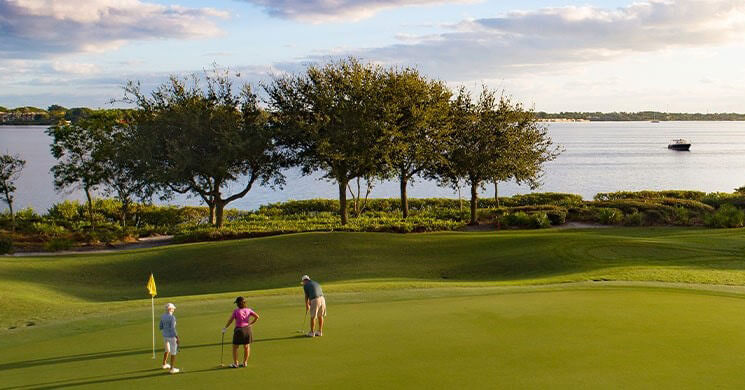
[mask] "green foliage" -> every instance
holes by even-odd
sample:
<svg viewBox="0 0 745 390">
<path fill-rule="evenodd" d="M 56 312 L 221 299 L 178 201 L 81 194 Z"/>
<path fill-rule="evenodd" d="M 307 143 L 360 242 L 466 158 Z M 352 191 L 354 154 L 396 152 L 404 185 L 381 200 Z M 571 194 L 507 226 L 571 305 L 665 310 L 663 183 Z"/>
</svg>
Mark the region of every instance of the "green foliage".
<svg viewBox="0 0 745 390">
<path fill-rule="evenodd" d="M 623 221 L 624 217 L 623 213 L 621 210 L 614 208 L 601 208 L 597 210 L 597 221 L 602 224 L 607 225 L 612 225 L 619 224 Z"/>
<path fill-rule="evenodd" d="M 532 193 L 520 195 L 515 195 L 509 198 L 501 198 L 501 203 L 505 206 L 518 206 L 541 205 L 554 205 L 566 207 L 575 207 L 583 204 L 583 200 L 580 195 L 572 194 L 547 192 L 545 193 Z"/>
<path fill-rule="evenodd" d="M 623 224 L 627 226 L 642 226 L 644 222 L 644 217 L 642 213 L 638 212 L 634 212 L 625 215 L 624 218 Z"/>
<path fill-rule="evenodd" d="M 545 213 L 537 213 L 529 214 L 522 211 L 505 214 L 500 220 L 505 226 L 523 228 L 545 228 L 551 225 L 550 221 Z"/>
<path fill-rule="evenodd" d="M 77 221 L 82 217 L 81 212 L 82 206 L 76 201 L 65 200 L 65 201 L 58 203 L 54 204 L 47 212 L 48 217 L 56 220 L 73 221 Z"/>
<path fill-rule="evenodd" d="M 611 201 L 629 199 L 639 200 L 650 199 L 661 199 L 665 198 L 682 199 L 701 201 L 706 195 L 706 193 L 698 191 L 678 190 L 670 190 L 666 191 L 637 191 L 633 192 L 629 191 L 622 191 L 607 193 L 599 193 L 594 196 L 594 200 L 599 201 Z"/>
<path fill-rule="evenodd" d="M 13 245 L 13 241 L 8 237 L 0 237 L 0 255 L 13 253 L 14 248 Z"/>
<path fill-rule="evenodd" d="M 213 210 L 210 222 L 219 228 L 222 224 L 225 205 L 245 196 L 257 182 L 263 185 L 281 185 L 285 179 L 282 173 L 283 159 L 275 142 L 276 129 L 269 126 L 269 117 L 259 105 L 259 100 L 247 83 L 237 92 L 230 72 L 206 72 L 203 82 L 196 74 L 184 79 L 173 77 L 150 94 L 143 93 L 139 83 L 130 82 L 125 88 L 125 100 L 136 106 L 127 139 L 131 142 L 131 159 L 136 160 L 135 176 L 167 197 L 175 193 L 188 193 L 199 198 Z M 231 184 L 243 176 L 247 177 L 235 193 L 225 194 Z"/>
<path fill-rule="evenodd" d="M 73 241 L 67 238 L 54 238 L 45 243 L 44 248 L 46 251 L 53 252 L 68 250 L 72 248 L 75 244 Z"/>
<path fill-rule="evenodd" d="M 63 226 L 59 226 L 54 223 L 42 222 L 35 222 L 31 224 L 30 229 L 31 232 L 45 239 L 50 239 L 57 238 L 63 235 L 67 232 Z"/>
<path fill-rule="evenodd" d="M 386 89 L 385 74 L 380 66 L 363 63 L 353 57 L 328 63 L 322 66 L 309 66 L 304 74 L 278 76 L 264 89 L 267 94 L 273 128 L 277 131 L 277 138 L 282 147 L 288 152 L 293 163 L 300 166 L 305 174 L 320 171 L 326 179 L 335 181 L 339 188 L 340 206 L 339 210 L 343 225 L 347 223 L 347 184 L 357 177 L 368 178 L 385 175 L 386 164 L 380 163 L 386 160 L 388 145 L 384 142 Z"/>
<path fill-rule="evenodd" d="M 706 224 L 711 227 L 720 228 L 733 228 L 745 226 L 745 211 L 742 210 L 730 204 L 724 204 L 713 214 L 706 219 Z"/>
<path fill-rule="evenodd" d="M 723 193 L 710 193 L 705 196 L 702 200 L 702 202 L 711 206 L 715 208 L 719 208 L 723 205 L 727 204 L 735 206 L 742 208 L 745 207 L 745 194 L 737 193 Z"/>
</svg>

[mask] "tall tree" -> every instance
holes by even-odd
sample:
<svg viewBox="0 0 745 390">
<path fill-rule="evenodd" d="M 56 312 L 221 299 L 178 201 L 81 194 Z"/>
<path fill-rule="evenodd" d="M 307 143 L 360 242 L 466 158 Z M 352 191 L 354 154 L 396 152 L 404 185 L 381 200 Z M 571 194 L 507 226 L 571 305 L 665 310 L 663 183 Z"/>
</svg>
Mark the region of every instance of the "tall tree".
<svg viewBox="0 0 745 390">
<path fill-rule="evenodd" d="M 401 205 L 403 219 L 408 217 L 408 205 L 407 188 L 410 181 L 418 175 L 442 162 L 444 148 L 449 136 L 449 115 L 451 93 L 442 81 L 428 80 L 415 69 L 409 68 L 402 69 L 392 68 L 385 73 L 386 132 L 386 155 L 391 175 L 399 180 Z"/>
<path fill-rule="evenodd" d="M 478 100 L 474 102 L 469 93 L 461 87 L 456 98 L 452 103 L 451 120 L 453 128 L 445 155 L 447 163 L 440 165 L 433 175 L 441 183 L 455 188 L 461 180 L 470 186 L 471 200 L 470 224 L 477 224 L 478 190 L 488 181 L 509 177 L 518 181 L 537 185 L 540 176 L 542 164 L 555 158 L 558 154 L 546 132 L 537 122 L 532 112 L 523 109 L 521 105 L 512 103 L 507 97 L 498 97 L 496 91 L 483 87 Z"/>
<path fill-rule="evenodd" d="M 7 204 L 9 208 L 9 212 L 11 221 L 11 231 L 15 231 L 16 226 L 14 212 L 13 208 L 14 194 L 16 190 L 15 182 L 19 178 L 20 174 L 26 163 L 26 161 L 21 159 L 19 155 L 8 155 L 4 154 L 0 156 L 0 195 Z"/>
<path fill-rule="evenodd" d="M 47 134 L 52 136 L 51 153 L 59 162 L 51 168 L 54 178 L 55 188 L 59 191 L 68 188 L 82 188 L 86 195 L 89 220 L 92 229 L 96 229 L 93 212 L 92 193 L 102 182 L 104 178 L 103 164 L 98 153 L 101 143 L 103 128 L 86 123 L 69 123 L 59 122 L 58 124 L 47 129 Z"/>
<path fill-rule="evenodd" d="M 93 113 L 87 118 L 80 121 L 77 125 L 90 129 L 98 129 L 94 132 L 99 136 L 94 156 L 96 160 L 101 162 L 103 171 L 102 180 L 103 189 L 107 195 L 112 195 L 121 202 L 120 221 L 122 227 L 126 226 L 132 203 L 138 198 L 143 199 L 150 198 L 154 189 L 143 177 L 138 174 L 139 165 L 136 159 L 136 146 L 132 142 L 131 130 L 132 112 L 124 110 L 107 110 Z"/>
<path fill-rule="evenodd" d="M 210 222 L 217 227 L 223 226 L 223 212 L 226 205 L 245 196 L 255 183 L 281 185 L 285 179 L 281 172 L 282 158 L 274 143 L 272 130 L 268 125 L 268 115 L 260 108 L 258 99 L 247 83 L 239 91 L 235 90 L 231 73 L 216 70 L 206 73 L 204 80 L 195 74 L 187 78 L 172 77 L 150 94 L 143 93 L 138 83 L 130 82 L 125 88 L 125 100 L 137 106 L 131 126 L 139 172 L 143 180 L 157 187 L 165 197 L 176 193 L 199 196 L 210 209 Z M 230 185 L 237 181 L 244 181 L 236 192 L 227 195 Z"/>
<path fill-rule="evenodd" d="M 337 182 L 339 193 L 341 224 L 348 223 L 347 201 L 347 188 L 350 181 L 359 177 L 374 177 L 381 173 L 385 165 L 383 158 L 383 105 L 384 74 L 380 67 L 361 63 L 358 59 L 350 58 L 320 66 L 310 66 L 304 74 L 277 77 L 265 87 L 274 125 L 277 129 L 279 143 L 290 152 L 293 163 L 301 166 L 303 173 L 308 174 L 318 171 L 323 172 L 324 178 Z"/>
</svg>

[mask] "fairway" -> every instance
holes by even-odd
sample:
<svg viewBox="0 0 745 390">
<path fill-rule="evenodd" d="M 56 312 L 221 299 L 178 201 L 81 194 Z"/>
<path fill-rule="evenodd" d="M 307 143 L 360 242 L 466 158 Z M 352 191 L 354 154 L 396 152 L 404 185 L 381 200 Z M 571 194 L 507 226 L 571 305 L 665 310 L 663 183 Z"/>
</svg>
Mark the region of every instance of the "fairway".
<svg viewBox="0 0 745 390">
<path fill-rule="evenodd" d="M 230 310 L 230 301 L 208 306 L 180 307 L 177 312 L 184 347 L 178 361 L 184 372 L 174 377 L 160 370 L 150 356 L 149 323 L 89 329 L 80 334 L 0 350 L 0 382 L 3 389 L 74 388 L 213 388 L 245 385 L 254 388 L 470 388 L 574 388 L 578 386 L 622 388 L 739 387 L 745 385 L 745 360 L 739 357 L 745 347 L 745 299 L 687 292 L 632 288 L 597 288 L 519 293 L 480 292 L 486 295 L 428 299 L 407 299 L 406 293 L 394 301 L 339 304 L 331 304 L 327 330 L 322 338 L 308 339 L 297 335 L 303 308 L 260 300 L 253 302 L 263 319 L 254 327 L 256 339 L 248 369 L 219 369 L 219 331 Z"/>
<path fill-rule="evenodd" d="M 0 257 L 0 389 L 105 388 L 214 388 L 241 385 L 270 389 L 297 388 L 688 388 L 745 386 L 745 291 L 745 266 L 743 229 L 636 229 L 415 234 L 313 233 L 231 241 L 180 245 L 114 253 L 28 258 Z M 232 309 L 235 295 L 244 295 L 262 318 L 254 329 L 255 340 L 248 369 L 219 369 L 221 329 Z M 167 301 L 175 302 L 182 348 L 176 365 L 185 371 L 177 375 L 165 374 L 151 357 L 150 303 L 144 286 L 151 270 L 157 280 L 156 316 Z M 330 306 L 324 337 L 312 339 L 299 336 L 304 313 L 299 277 L 306 272 L 322 283 Z M 226 345 L 225 362 L 230 362 L 230 345 Z M 164 346 L 158 335 L 158 360 Z"/>
</svg>

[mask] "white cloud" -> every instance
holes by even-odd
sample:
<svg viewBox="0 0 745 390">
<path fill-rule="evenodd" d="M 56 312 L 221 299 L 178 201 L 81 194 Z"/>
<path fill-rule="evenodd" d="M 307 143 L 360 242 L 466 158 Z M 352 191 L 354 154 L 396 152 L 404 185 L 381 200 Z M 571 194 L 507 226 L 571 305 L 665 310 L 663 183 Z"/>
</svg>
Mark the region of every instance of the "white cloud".
<svg viewBox="0 0 745 390">
<path fill-rule="evenodd" d="M 448 3 L 472 3 L 476 0 L 243 0 L 243 1 L 257 5 L 263 8 L 269 15 L 280 18 L 298 20 L 306 22 L 317 23 L 331 21 L 354 21 L 370 17 L 385 9 L 410 6 L 434 5 Z"/>
<path fill-rule="evenodd" d="M 99 52 L 117 48 L 128 41 L 165 38 L 199 38 L 217 36 L 221 31 L 212 20 L 227 17 L 227 13 L 209 8 L 187 8 L 179 6 L 167 6 L 135 0 L 0 0 L 0 55 L 6 58 L 36 58 L 63 53 L 88 52 Z"/>
<path fill-rule="evenodd" d="M 96 64 L 86 63 L 75 63 L 59 61 L 54 61 L 52 64 L 52 69 L 57 72 L 70 74 L 85 75 L 90 75 L 95 74 L 100 72 L 100 68 Z"/>
<path fill-rule="evenodd" d="M 466 20 L 435 36 L 416 37 L 406 36 L 407 40 L 415 43 L 403 43 L 385 47 L 354 51 L 349 53 L 372 60 L 392 63 L 415 64 L 435 75 L 450 80 L 467 80 L 502 77 L 512 74 L 560 68 L 568 65 L 619 58 L 626 54 L 662 51 L 682 47 L 703 47 L 741 41 L 745 33 L 745 2 L 737 0 L 649 0 L 612 10 L 589 7 L 573 7 L 547 8 L 534 11 L 508 13 L 499 17 Z"/>
</svg>

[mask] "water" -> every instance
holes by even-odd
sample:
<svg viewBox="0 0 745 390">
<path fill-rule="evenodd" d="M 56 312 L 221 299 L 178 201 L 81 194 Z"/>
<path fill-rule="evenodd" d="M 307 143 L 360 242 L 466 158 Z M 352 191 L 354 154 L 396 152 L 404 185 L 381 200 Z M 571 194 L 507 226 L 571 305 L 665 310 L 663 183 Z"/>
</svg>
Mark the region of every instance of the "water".
<svg viewBox="0 0 745 390">
<path fill-rule="evenodd" d="M 626 190 L 643 190 L 682 189 L 731 192 L 734 188 L 745 185 L 745 122 L 662 122 L 657 124 L 646 122 L 592 122 L 588 123 L 549 123 L 549 135 L 566 150 L 554 161 L 546 164 L 543 185 L 535 191 L 567 192 L 579 194 L 590 200 L 598 192 Z M 38 211 L 45 211 L 52 204 L 64 199 L 84 199 L 83 192 L 76 190 L 60 193 L 55 192 L 49 169 L 55 162 L 49 152 L 50 139 L 44 132 L 45 127 L 13 126 L 0 126 L 0 153 L 18 153 L 28 162 L 17 184 L 16 208 L 32 207 Z M 246 197 L 230 204 L 233 208 L 254 209 L 263 204 L 291 199 L 336 198 L 338 194 L 336 184 L 318 179 L 319 175 L 302 177 L 296 169 L 287 173 L 287 185 L 281 191 L 255 186 Z M 458 197 L 452 189 L 441 188 L 431 181 L 416 180 L 409 189 L 409 197 Z M 371 197 L 397 197 L 399 189 L 397 182 L 383 182 L 374 187 Z M 690 152 L 669 151 L 666 146 L 672 138 L 688 138 L 693 144 Z M 530 188 L 512 183 L 501 183 L 500 196 L 531 192 Z M 195 198 L 180 197 L 170 203 L 196 205 L 201 203 Z M 493 185 L 488 185 L 482 195 L 493 196 Z"/>
</svg>

